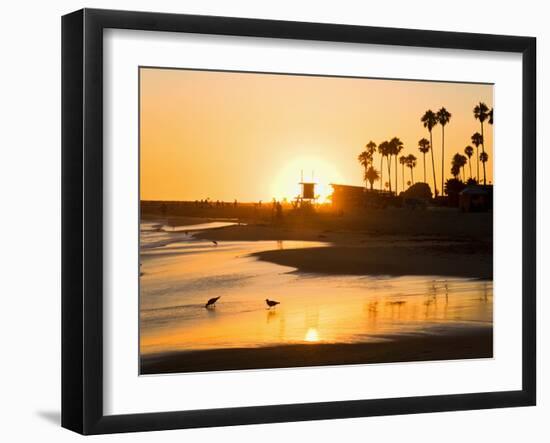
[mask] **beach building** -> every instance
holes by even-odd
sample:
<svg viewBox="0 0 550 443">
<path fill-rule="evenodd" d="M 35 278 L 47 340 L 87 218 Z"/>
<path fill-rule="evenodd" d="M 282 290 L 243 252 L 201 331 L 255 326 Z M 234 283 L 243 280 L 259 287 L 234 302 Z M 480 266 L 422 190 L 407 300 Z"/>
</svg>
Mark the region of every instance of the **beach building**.
<svg viewBox="0 0 550 443">
<path fill-rule="evenodd" d="M 333 189 L 332 198 L 332 204 L 334 209 L 340 211 L 345 211 L 365 207 L 365 187 L 363 186 L 342 185 L 338 184 L 331 184 Z"/>
<path fill-rule="evenodd" d="M 400 206 L 401 199 L 396 197 L 393 192 L 367 189 L 363 186 L 359 186 L 336 184 L 331 184 L 333 191 L 331 198 L 333 209 L 340 211 L 351 211 L 370 207 L 383 208 L 390 206 Z"/>
<path fill-rule="evenodd" d="M 492 208 L 493 187 L 491 186 L 469 185 L 459 193 L 459 207 L 462 212 L 485 212 Z"/>
</svg>

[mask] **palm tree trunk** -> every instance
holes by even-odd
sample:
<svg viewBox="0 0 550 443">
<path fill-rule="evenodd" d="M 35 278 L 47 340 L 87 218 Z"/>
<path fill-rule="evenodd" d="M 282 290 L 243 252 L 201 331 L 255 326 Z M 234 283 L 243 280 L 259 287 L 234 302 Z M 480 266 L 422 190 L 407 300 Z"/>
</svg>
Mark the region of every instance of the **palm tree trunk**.
<svg viewBox="0 0 550 443">
<path fill-rule="evenodd" d="M 481 126 L 482 146 L 482 152 L 485 153 L 484 146 L 484 137 L 483 122 L 481 122 Z M 483 162 L 484 181 L 484 186 L 486 186 L 486 182 L 485 167 L 485 162 Z"/>
<path fill-rule="evenodd" d="M 391 156 L 388 156 L 387 162 L 388 166 L 388 180 L 390 194 L 392 192 L 391 177 Z"/>
<path fill-rule="evenodd" d="M 445 188 L 444 187 L 444 125 L 442 125 L 442 185 L 441 189 Z"/>
<path fill-rule="evenodd" d="M 381 186 L 380 184 L 380 189 L 383 190 L 383 185 L 384 187 L 383 180 L 383 155 L 381 155 L 381 161 L 380 176 L 380 180 Z"/>
<path fill-rule="evenodd" d="M 481 138 L 482 144 L 481 142 L 482 148 L 482 152 L 486 152 L 484 150 L 484 133 L 483 122 L 480 123 L 481 127 Z"/>
<path fill-rule="evenodd" d="M 479 183 L 479 150 L 477 145 L 476 147 L 476 158 L 477 174 L 476 179 L 478 185 Z"/>
<path fill-rule="evenodd" d="M 471 161 L 470 157 L 468 157 L 469 168 L 470 172 L 470 179 L 472 178 L 472 174 Z"/>
<path fill-rule="evenodd" d="M 405 176 L 404 169 L 405 165 L 403 163 L 402 165 L 402 177 L 403 191 L 405 191 L 405 183 L 404 174 Z"/>
<path fill-rule="evenodd" d="M 426 181 L 426 166 L 425 157 L 425 153 L 423 153 L 423 161 L 424 177 L 424 183 L 428 183 Z"/>
<path fill-rule="evenodd" d="M 432 162 L 433 175 L 434 191 L 434 197 L 437 196 L 438 192 L 437 193 L 436 179 L 435 168 L 434 157 L 432 139 L 432 133 L 430 130 L 430 146 Z"/>
<path fill-rule="evenodd" d="M 396 196 L 398 193 L 398 159 L 396 154 L 395 156 L 395 184 Z"/>
</svg>

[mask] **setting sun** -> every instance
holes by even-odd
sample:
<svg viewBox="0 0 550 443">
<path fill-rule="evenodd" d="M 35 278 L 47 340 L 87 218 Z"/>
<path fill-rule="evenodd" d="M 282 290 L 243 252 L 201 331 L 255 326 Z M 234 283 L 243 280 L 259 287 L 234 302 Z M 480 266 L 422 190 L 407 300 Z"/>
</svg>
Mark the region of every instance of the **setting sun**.
<svg viewBox="0 0 550 443">
<path fill-rule="evenodd" d="M 332 193 L 331 183 L 340 183 L 342 178 L 337 168 L 333 165 L 319 158 L 313 156 L 309 157 L 296 157 L 284 166 L 275 177 L 271 187 L 272 197 L 278 200 L 282 200 L 286 198 L 289 201 L 293 200 L 300 192 L 300 184 L 302 173 L 304 182 L 311 182 L 315 183 L 315 193 L 318 197 L 317 202 L 322 203 L 329 201 L 329 197 Z"/>
</svg>

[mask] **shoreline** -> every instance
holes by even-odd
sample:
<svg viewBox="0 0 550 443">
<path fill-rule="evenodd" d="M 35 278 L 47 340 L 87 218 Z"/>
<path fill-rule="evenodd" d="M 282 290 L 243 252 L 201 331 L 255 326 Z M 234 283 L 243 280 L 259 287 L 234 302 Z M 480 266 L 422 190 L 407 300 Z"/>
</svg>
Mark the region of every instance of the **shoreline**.
<svg viewBox="0 0 550 443">
<path fill-rule="evenodd" d="M 491 327 L 465 329 L 458 334 L 415 334 L 392 336 L 389 340 L 348 344 L 293 344 L 253 348 L 232 348 L 190 351 L 183 351 L 140 357 L 140 375 L 235 370 L 282 368 L 387 363 L 493 358 L 493 331 Z"/>
<path fill-rule="evenodd" d="M 374 233 L 362 230 L 337 230 L 269 224 L 237 225 L 196 231 L 192 234 L 194 238 L 219 242 L 230 241 L 311 241 L 327 243 L 327 246 L 295 249 L 276 249 L 254 253 L 252 256 L 263 261 L 294 268 L 299 272 L 333 275 L 381 275 L 394 276 L 417 275 L 434 275 L 492 280 L 493 272 L 492 240 L 467 236 L 455 237 L 433 234 L 390 234 Z M 206 219 L 194 219 L 197 224 L 204 223 Z M 179 220 L 189 222 L 188 217 Z"/>
<path fill-rule="evenodd" d="M 281 240 L 326 242 L 326 246 L 320 247 L 293 249 L 276 249 L 254 253 L 252 256 L 263 261 L 294 268 L 299 272 L 333 275 L 381 275 L 394 276 L 417 275 L 434 275 L 493 280 L 492 242 L 469 238 L 452 239 L 444 236 L 412 235 L 377 235 L 359 231 L 320 231 L 316 229 L 294 229 L 272 226 L 244 225 L 201 231 L 193 234 L 195 238 L 220 242 L 227 241 L 238 241 Z"/>
</svg>

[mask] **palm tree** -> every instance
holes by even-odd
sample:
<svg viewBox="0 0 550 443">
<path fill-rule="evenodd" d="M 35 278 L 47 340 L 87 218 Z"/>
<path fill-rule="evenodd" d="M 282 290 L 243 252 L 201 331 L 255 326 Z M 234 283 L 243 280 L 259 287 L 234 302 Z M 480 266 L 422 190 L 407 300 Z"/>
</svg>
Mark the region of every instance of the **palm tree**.
<svg viewBox="0 0 550 443">
<path fill-rule="evenodd" d="M 374 182 L 380 179 L 380 175 L 379 175 L 378 171 L 375 170 L 373 166 L 369 166 L 369 167 L 366 171 L 365 169 L 364 178 L 365 182 L 369 181 L 370 185 L 370 189 L 373 190 L 373 186 Z"/>
<path fill-rule="evenodd" d="M 377 145 L 372 140 L 368 142 L 366 145 L 366 150 L 373 159 L 376 149 Z"/>
<path fill-rule="evenodd" d="M 419 140 L 418 144 L 419 150 L 423 155 L 423 159 L 424 179 L 424 183 L 427 183 L 426 178 L 426 171 L 425 156 L 428 151 L 429 153 L 430 147 L 430 141 L 425 138 L 423 138 Z"/>
<path fill-rule="evenodd" d="M 454 178 L 457 178 L 458 174 L 460 174 L 460 154 L 457 152 L 453 157 L 451 160 L 451 175 L 452 173 Z"/>
<path fill-rule="evenodd" d="M 460 173 L 460 166 L 459 168 L 458 164 L 452 163 L 451 168 L 451 173 L 456 181 L 460 179 L 458 177 Z"/>
<path fill-rule="evenodd" d="M 470 159 L 473 154 L 473 150 L 472 146 L 469 145 L 465 147 L 464 151 L 468 159 L 468 161 L 470 172 L 470 179 L 472 178 L 472 174 L 471 163 Z"/>
<path fill-rule="evenodd" d="M 398 164 L 397 166 L 399 152 L 400 153 L 403 149 L 403 143 L 399 138 L 395 137 L 394 137 L 390 140 L 391 150 L 391 155 L 395 155 L 395 186 L 396 194 L 397 196 L 398 188 L 398 180 L 397 176 L 398 172 Z"/>
<path fill-rule="evenodd" d="M 389 190 L 390 194 L 392 192 L 391 175 L 391 157 L 393 154 L 394 149 L 393 145 L 389 142 L 387 142 L 386 150 L 386 154 L 387 158 L 386 160 L 388 168 L 388 178 Z"/>
<path fill-rule="evenodd" d="M 378 145 L 378 149 L 382 157 L 389 157 L 385 160 L 387 161 L 388 169 L 388 186 L 390 193 L 391 191 L 391 156 L 392 148 L 391 144 L 387 141 L 384 141 Z M 381 171 L 382 169 L 382 161 L 381 163 Z"/>
<path fill-rule="evenodd" d="M 445 136 L 444 129 L 446 125 L 450 122 L 451 114 L 443 107 L 437 112 L 437 118 L 438 122 L 441 126 L 442 130 L 442 182 L 442 190 L 444 186 L 444 161 L 445 157 L 444 154 L 444 150 L 445 144 L 444 146 Z"/>
<path fill-rule="evenodd" d="M 488 113 L 488 123 L 492 125 L 493 125 L 493 109 L 492 107 Z"/>
<path fill-rule="evenodd" d="M 467 158 L 459 153 L 456 153 L 453 157 L 451 164 L 451 172 L 454 177 L 457 178 L 462 170 L 463 175 L 462 179 L 464 180 L 464 168 L 467 162 Z"/>
<path fill-rule="evenodd" d="M 411 178 L 411 182 L 414 186 L 413 168 L 415 168 L 417 164 L 417 159 L 413 154 L 409 154 L 406 158 L 406 165 L 409 169 L 410 168 Z"/>
<path fill-rule="evenodd" d="M 405 182 L 404 173 L 406 162 L 406 156 L 403 155 L 399 157 L 399 162 L 402 166 L 402 176 L 403 190 L 405 190 Z"/>
<path fill-rule="evenodd" d="M 376 145 L 372 140 L 365 146 L 365 150 L 358 155 L 358 160 L 364 169 L 364 179 L 366 184 L 368 180 L 367 175 L 373 178 L 373 173 L 368 174 L 368 170 L 371 169 L 376 173 L 376 178 L 371 182 L 371 190 L 373 182 L 378 179 L 378 173 L 373 167 L 374 158 L 374 154 L 376 151 Z"/>
<path fill-rule="evenodd" d="M 466 165 L 468 161 L 466 156 L 459 154 L 459 166 L 462 170 L 462 178 L 465 183 L 466 180 L 465 169 L 465 165 Z"/>
<path fill-rule="evenodd" d="M 359 154 L 357 159 L 361 165 L 364 169 L 364 177 L 366 177 L 366 172 L 369 167 L 370 166 L 372 161 L 372 156 L 366 151 L 364 151 Z M 366 178 L 364 178 L 366 185 L 367 181 Z"/>
<path fill-rule="evenodd" d="M 477 132 L 472 135 L 471 139 L 472 143 L 476 146 L 476 155 L 477 173 L 477 177 L 476 177 L 479 184 L 479 147 L 483 142 L 483 138 L 481 134 Z"/>
<path fill-rule="evenodd" d="M 480 161 L 482 162 L 483 166 L 484 183 L 484 187 L 486 184 L 486 169 L 485 164 L 488 160 L 488 155 L 486 152 L 482 152 L 480 155 Z"/>
<path fill-rule="evenodd" d="M 438 121 L 436 114 L 433 111 L 429 110 L 421 117 L 421 121 L 424 127 L 428 129 L 430 137 L 430 145 L 432 161 L 433 176 L 434 188 L 434 196 L 438 196 L 438 192 L 436 182 L 435 169 L 433 148 L 432 129 L 437 125 Z"/>
<path fill-rule="evenodd" d="M 485 120 L 486 120 L 490 117 L 489 113 L 489 109 L 485 103 L 481 102 L 473 108 L 474 118 L 480 121 L 481 131 L 481 140 L 482 152 L 485 153 L 484 146 L 484 128 L 483 124 Z M 484 185 L 486 184 L 484 181 Z"/>
<path fill-rule="evenodd" d="M 385 141 L 381 142 L 378 146 L 378 151 L 380 155 L 380 176 L 381 190 L 383 190 L 383 161 L 385 154 L 387 150 L 387 142 Z"/>
</svg>

